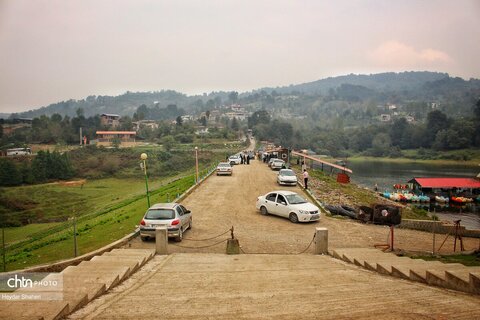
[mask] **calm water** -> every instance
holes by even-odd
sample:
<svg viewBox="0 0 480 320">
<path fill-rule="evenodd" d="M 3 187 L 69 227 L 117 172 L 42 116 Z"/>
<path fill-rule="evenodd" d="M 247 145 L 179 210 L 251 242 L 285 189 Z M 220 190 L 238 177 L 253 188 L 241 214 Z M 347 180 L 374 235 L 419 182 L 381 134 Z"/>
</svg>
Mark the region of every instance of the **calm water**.
<svg viewBox="0 0 480 320">
<path fill-rule="evenodd" d="M 376 182 L 380 191 L 393 191 L 393 184 L 405 184 L 414 177 L 474 177 L 480 173 L 480 166 L 448 165 L 439 165 L 412 163 L 394 163 L 374 161 L 352 161 L 347 163 L 347 167 L 353 170 L 353 174 L 350 175 L 352 182 L 362 187 L 373 189 Z M 462 219 L 461 224 L 470 229 L 480 229 L 480 206 L 472 204 L 461 206 L 442 206 L 432 203 L 431 206 L 425 208 L 436 212 L 440 219 L 452 221 L 458 219 Z"/>
</svg>

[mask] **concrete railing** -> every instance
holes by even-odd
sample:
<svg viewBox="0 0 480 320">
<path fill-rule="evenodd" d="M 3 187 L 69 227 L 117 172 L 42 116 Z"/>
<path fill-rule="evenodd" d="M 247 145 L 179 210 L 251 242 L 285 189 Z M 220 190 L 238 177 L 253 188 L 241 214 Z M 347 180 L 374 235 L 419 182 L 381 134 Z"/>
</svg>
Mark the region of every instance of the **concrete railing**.
<svg viewBox="0 0 480 320">
<path fill-rule="evenodd" d="M 417 230 L 437 233 L 442 234 L 447 234 L 449 233 L 454 234 L 455 230 L 455 226 L 451 224 L 446 224 L 440 221 L 422 220 L 402 219 L 401 224 L 397 227 L 401 228 Z M 473 230 L 467 229 L 463 226 L 460 226 L 459 233 L 463 236 L 467 237 L 480 238 L 480 230 Z"/>
</svg>

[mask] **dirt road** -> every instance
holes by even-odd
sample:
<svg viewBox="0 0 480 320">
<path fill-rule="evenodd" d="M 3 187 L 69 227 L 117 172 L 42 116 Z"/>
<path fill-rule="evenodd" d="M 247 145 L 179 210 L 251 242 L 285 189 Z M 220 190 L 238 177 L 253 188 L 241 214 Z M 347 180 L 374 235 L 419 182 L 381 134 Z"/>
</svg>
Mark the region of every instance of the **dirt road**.
<svg viewBox="0 0 480 320">
<path fill-rule="evenodd" d="M 284 189 L 302 193 L 300 187 L 280 187 L 276 182 L 277 172 L 269 169 L 267 165 L 257 160 L 252 160 L 249 165 L 235 165 L 233 176 L 219 176 L 213 175 L 182 202 L 193 214 L 193 228 L 184 234 L 185 239 L 179 244 L 170 241 L 169 251 L 174 252 L 202 252 L 225 253 L 225 243 L 206 248 L 192 249 L 211 245 L 226 238 L 229 234 L 207 241 L 192 241 L 187 239 L 199 240 L 222 234 L 234 225 L 235 235 L 239 240 L 243 250 L 247 253 L 296 253 L 304 250 L 311 241 L 316 227 L 328 227 L 330 248 L 351 247 L 371 247 L 375 244 L 386 243 L 389 232 L 389 228 L 385 226 L 367 225 L 351 220 L 341 220 L 323 215 L 320 222 L 303 224 L 293 224 L 289 220 L 273 216 L 262 216 L 255 208 L 257 197 L 273 190 Z M 432 251 L 432 237 L 431 233 L 402 229 L 395 229 L 395 247 L 411 250 Z M 143 243 L 138 237 L 130 243 L 132 248 L 154 248 L 154 240 Z M 479 245 L 479 239 L 464 239 L 465 249 L 476 249 Z M 453 247 L 453 240 L 451 236 L 443 245 L 443 252 L 451 251 Z M 437 250 L 445 236 L 437 235 Z M 314 252 L 312 247 L 306 252 Z"/>
</svg>

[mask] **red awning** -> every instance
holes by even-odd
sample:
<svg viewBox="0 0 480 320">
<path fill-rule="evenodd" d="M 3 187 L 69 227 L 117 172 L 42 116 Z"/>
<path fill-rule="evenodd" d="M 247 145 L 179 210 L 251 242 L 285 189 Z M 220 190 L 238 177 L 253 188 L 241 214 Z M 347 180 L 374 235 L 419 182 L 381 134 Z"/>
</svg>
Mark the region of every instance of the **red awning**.
<svg viewBox="0 0 480 320">
<path fill-rule="evenodd" d="M 415 178 L 411 181 L 416 181 L 421 187 L 426 188 L 480 188 L 480 180 L 472 178 Z"/>
</svg>

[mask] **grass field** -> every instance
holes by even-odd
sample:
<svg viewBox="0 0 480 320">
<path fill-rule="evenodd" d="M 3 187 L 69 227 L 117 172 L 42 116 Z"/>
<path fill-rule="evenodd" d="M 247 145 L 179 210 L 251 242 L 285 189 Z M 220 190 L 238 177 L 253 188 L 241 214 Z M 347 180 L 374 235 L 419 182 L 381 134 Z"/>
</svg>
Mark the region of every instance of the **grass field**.
<svg viewBox="0 0 480 320">
<path fill-rule="evenodd" d="M 19 197 L 32 197 L 39 206 L 34 210 L 42 210 L 47 211 L 51 207 L 56 212 L 51 216 L 77 217 L 77 240 L 78 256 L 99 248 L 120 238 L 134 231 L 148 206 L 145 194 L 145 181 L 141 179 L 135 180 L 113 179 L 103 179 L 87 182 L 83 187 L 79 186 L 66 187 L 59 184 L 53 184 L 13 188 L 7 190 Z M 22 227 L 6 228 L 5 233 L 5 240 L 7 244 L 7 270 L 14 270 L 74 257 L 73 220 L 53 223 L 33 223 Z M 194 172 L 179 177 L 150 181 L 150 203 L 172 201 L 194 184 L 195 180 Z M 213 166 L 200 169 L 200 177 L 204 177 Z"/>
</svg>

